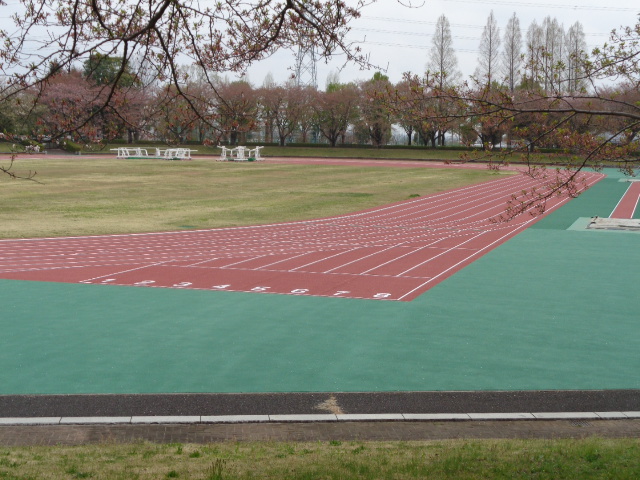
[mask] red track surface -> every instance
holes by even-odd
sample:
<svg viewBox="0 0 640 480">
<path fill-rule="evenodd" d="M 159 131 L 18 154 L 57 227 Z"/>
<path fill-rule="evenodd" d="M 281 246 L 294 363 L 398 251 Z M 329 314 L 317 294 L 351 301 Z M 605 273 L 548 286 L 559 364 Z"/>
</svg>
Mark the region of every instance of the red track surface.
<svg viewBox="0 0 640 480">
<path fill-rule="evenodd" d="M 490 219 L 501 214 L 511 196 L 535 185 L 532 179 L 524 175 L 514 175 L 489 182 L 339 217 L 262 226 L 178 232 L 0 241 L 0 278 L 75 283 L 270 293 L 410 301 L 427 290 L 532 224 L 538 219 L 525 214 L 509 223 L 493 223 Z M 547 206 L 548 213 L 565 202 L 567 198 L 554 198 Z M 588 186 L 596 183 L 602 175 L 584 173 Z"/>
<path fill-rule="evenodd" d="M 632 182 L 624 195 L 610 216 L 610 218 L 623 219 L 633 219 L 635 211 L 640 200 L 640 182 Z"/>
</svg>

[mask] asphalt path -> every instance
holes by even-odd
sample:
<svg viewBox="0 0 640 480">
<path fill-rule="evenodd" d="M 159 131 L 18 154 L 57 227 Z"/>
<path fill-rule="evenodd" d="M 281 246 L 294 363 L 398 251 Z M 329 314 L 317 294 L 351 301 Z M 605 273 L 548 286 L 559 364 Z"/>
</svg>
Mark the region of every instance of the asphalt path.
<svg viewBox="0 0 640 480">
<path fill-rule="evenodd" d="M 10 395 L 0 396 L 0 417 L 87 417 L 225 415 L 279 415 L 336 413 L 355 414 L 425 413 L 510 413 L 533 412 L 599 412 L 640 411 L 640 390 L 587 390 L 583 391 L 479 391 L 457 392 L 371 392 L 349 393 L 271 393 L 253 394 L 231 393 L 98 395 Z"/>
</svg>

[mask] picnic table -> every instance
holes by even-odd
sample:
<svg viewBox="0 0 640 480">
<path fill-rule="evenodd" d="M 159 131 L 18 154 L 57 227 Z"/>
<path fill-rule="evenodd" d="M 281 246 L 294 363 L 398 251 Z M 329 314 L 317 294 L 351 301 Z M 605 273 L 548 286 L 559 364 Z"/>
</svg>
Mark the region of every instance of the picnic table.
<svg viewBox="0 0 640 480">
<path fill-rule="evenodd" d="M 155 154 L 150 155 L 147 148 L 133 147 L 119 147 L 117 148 L 112 148 L 111 151 L 117 151 L 117 158 L 124 158 L 128 159 L 137 158 L 150 158 L 173 160 L 184 160 L 191 159 L 191 152 L 198 152 L 196 150 L 185 148 L 171 148 L 163 149 L 155 148 Z"/>
<path fill-rule="evenodd" d="M 253 148 L 250 148 L 246 146 L 238 146 L 231 148 L 219 145 L 221 152 L 219 159 L 219 161 L 262 161 L 265 159 L 260 154 L 260 150 L 265 147 L 261 146 L 257 146 Z"/>
<path fill-rule="evenodd" d="M 123 158 L 144 157 L 149 157 L 147 149 L 138 147 L 119 147 L 117 148 L 112 148 L 111 151 L 117 151 L 117 158 Z"/>
<path fill-rule="evenodd" d="M 161 158 L 168 159 L 181 159 L 179 160 L 191 159 L 191 152 L 197 152 L 197 150 L 190 149 L 186 148 L 170 148 L 163 150 L 156 148 L 156 155 Z"/>
</svg>

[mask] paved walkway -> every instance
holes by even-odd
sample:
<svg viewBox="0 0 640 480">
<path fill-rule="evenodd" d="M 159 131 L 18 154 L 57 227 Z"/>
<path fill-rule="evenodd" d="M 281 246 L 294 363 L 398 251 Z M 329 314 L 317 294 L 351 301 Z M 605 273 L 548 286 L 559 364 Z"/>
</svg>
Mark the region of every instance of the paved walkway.
<svg viewBox="0 0 640 480">
<path fill-rule="evenodd" d="M 296 423 L 187 425 L 138 425 L 42 426 L 12 426 L 0 427 L 0 446 L 52 445 L 71 445 L 103 443 L 127 443 L 143 441 L 158 443 L 209 443 L 229 441 L 329 441 L 333 440 L 348 441 L 420 441 L 450 439 L 519 438 L 582 438 L 592 436 L 611 438 L 640 438 L 640 419 L 628 420 L 599 420 L 513 421 L 386 422 Z"/>
</svg>

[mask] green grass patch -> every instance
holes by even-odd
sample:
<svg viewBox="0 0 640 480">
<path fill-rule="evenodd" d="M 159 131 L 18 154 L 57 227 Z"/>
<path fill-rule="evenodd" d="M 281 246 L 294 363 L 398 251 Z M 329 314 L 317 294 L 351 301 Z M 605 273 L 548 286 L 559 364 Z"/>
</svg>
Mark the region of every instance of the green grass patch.
<svg viewBox="0 0 640 480">
<path fill-rule="evenodd" d="M 326 217 L 373 207 L 487 180 L 503 174 L 482 170 L 371 167 L 316 165 L 282 165 L 263 163 L 216 162 L 211 160 L 196 160 L 188 162 L 167 162 L 155 160 L 120 160 L 108 157 L 96 159 L 72 156 L 62 159 L 40 159 L 20 157 L 15 166 L 16 171 L 38 171 L 37 178 L 41 183 L 0 178 L 0 203 L 5 206 L 0 212 L 1 238 L 15 238 L 145 232 L 250 225 Z"/>
<path fill-rule="evenodd" d="M 467 149 L 461 146 L 452 146 L 433 148 L 422 146 L 408 146 L 398 145 L 376 148 L 365 145 L 351 145 L 333 148 L 325 144 L 314 144 L 307 146 L 300 144 L 284 146 L 266 145 L 260 155 L 268 157 L 346 158 L 400 160 L 458 161 L 464 153 L 469 154 L 471 159 L 480 156 L 479 161 L 487 161 L 483 153 L 477 149 Z M 532 155 L 530 161 L 540 164 L 558 164 L 575 163 L 576 159 L 568 154 L 552 152 L 544 153 L 540 152 Z M 115 156 L 111 149 L 128 145 L 121 143 L 101 145 L 78 145 L 78 149 L 83 153 L 90 154 L 96 153 Z M 190 144 L 185 146 L 198 151 L 194 155 L 218 156 L 221 150 L 215 146 Z M 18 152 L 24 152 L 24 147 L 18 143 L 0 142 L 0 153 L 10 153 L 14 144 Z M 152 153 L 157 148 L 166 148 L 165 143 L 147 143 L 141 142 L 131 146 L 146 148 Z M 521 153 L 515 153 L 504 158 L 509 162 L 520 163 L 524 160 Z M 72 144 L 67 150 L 71 153 L 75 151 Z M 59 153 L 61 150 L 53 150 L 52 153 Z M 495 160 L 501 160 L 501 156 L 496 156 Z"/>
<path fill-rule="evenodd" d="M 511 440 L 407 442 L 335 442 L 293 443 L 257 442 L 198 445 L 155 444 L 145 443 L 110 445 L 0 448 L 0 478 L 22 479 L 35 478 L 63 479 L 74 478 L 113 479 L 149 479 L 172 478 L 205 479 L 382 479 L 442 479 L 471 480 L 492 478 L 519 479 L 640 479 L 640 441 L 636 439 L 609 439 L 589 438 L 577 440 Z"/>
</svg>

